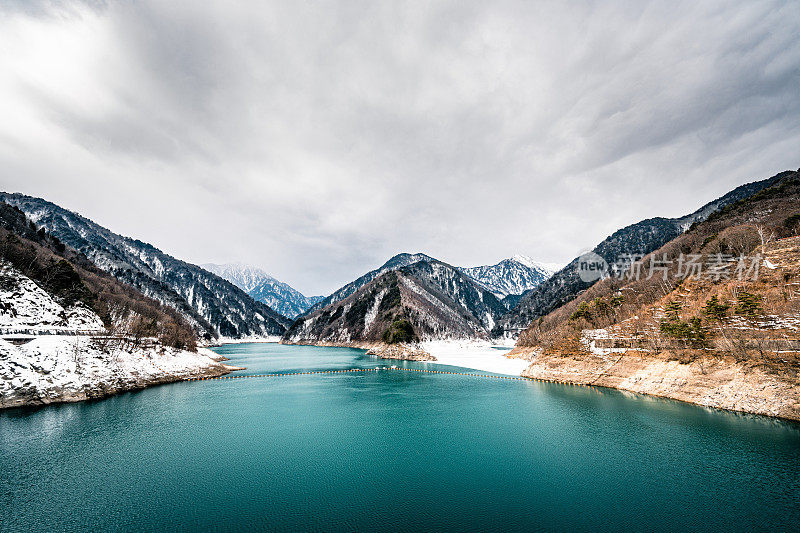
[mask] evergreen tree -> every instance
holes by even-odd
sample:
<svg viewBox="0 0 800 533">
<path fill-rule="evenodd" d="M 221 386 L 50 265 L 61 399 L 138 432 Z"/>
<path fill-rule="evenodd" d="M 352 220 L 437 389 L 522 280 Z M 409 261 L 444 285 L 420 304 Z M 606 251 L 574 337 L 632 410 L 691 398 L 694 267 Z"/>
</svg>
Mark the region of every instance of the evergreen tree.
<svg viewBox="0 0 800 533">
<path fill-rule="evenodd" d="M 730 305 L 724 301 L 720 301 L 717 295 L 713 295 L 706 303 L 703 308 L 703 312 L 709 319 L 721 320 L 725 318 L 730 307 Z"/>
</svg>

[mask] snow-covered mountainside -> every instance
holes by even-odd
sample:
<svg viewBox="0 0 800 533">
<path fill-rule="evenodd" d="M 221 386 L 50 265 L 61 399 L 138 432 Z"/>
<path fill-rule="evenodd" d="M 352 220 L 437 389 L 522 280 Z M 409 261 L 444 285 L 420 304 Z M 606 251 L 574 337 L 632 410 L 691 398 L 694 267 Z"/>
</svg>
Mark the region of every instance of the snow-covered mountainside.
<svg viewBox="0 0 800 533">
<path fill-rule="evenodd" d="M 230 370 L 207 355 L 166 347 L 151 339 L 146 342 L 108 334 L 99 316 L 80 302 L 65 306 L 34 282 L 6 262 L 0 262 L 0 408 L 51 403 L 104 397 L 117 392 L 142 388 L 151 384 L 175 381 L 182 378 L 224 374 Z"/>
<path fill-rule="evenodd" d="M 229 281 L 243 290 L 256 300 L 264 303 L 288 318 L 293 319 L 325 297 L 319 296 L 307 297 L 289 285 L 274 278 L 261 269 L 237 263 L 231 264 L 207 264 L 199 265 L 207 270 Z"/>
<path fill-rule="evenodd" d="M 199 266 L 227 280 L 248 293 L 249 293 L 258 286 L 265 280 L 274 280 L 264 270 L 239 263 L 218 264 L 206 263 Z"/>
<path fill-rule="evenodd" d="M 365 343 L 392 343 L 449 339 L 468 339 L 487 338 L 497 319 L 505 312 L 505 308 L 492 293 L 454 267 L 432 259 L 427 259 L 384 272 L 362 286 L 346 297 L 298 319 L 284 336 L 283 342 L 290 343 L 354 344 Z"/>
<path fill-rule="evenodd" d="M 0 193 L 0 200 L 20 209 L 35 223 L 65 244 L 85 254 L 93 263 L 119 280 L 136 288 L 143 294 L 175 309 L 192 325 L 207 338 L 227 337 L 232 338 L 281 335 L 291 322 L 265 304 L 254 300 L 235 285 L 197 266 L 175 259 L 147 243 L 116 234 L 79 215 L 44 200 L 19 194 Z"/>
<path fill-rule="evenodd" d="M 603 258 L 611 266 L 625 255 L 647 254 L 659 248 L 688 229 L 695 223 L 700 222 L 729 206 L 751 197 L 792 173 L 783 172 L 770 178 L 740 186 L 723 196 L 703 206 L 691 214 L 678 218 L 655 218 L 647 219 L 618 230 L 595 247 L 592 251 Z M 581 280 L 577 272 L 578 258 L 575 258 L 572 262 L 520 298 L 519 303 L 501 319 L 497 332 L 509 336 L 515 336 L 530 325 L 534 319 L 541 317 L 570 301 L 594 283 Z"/>
<path fill-rule="evenodd" d="M 534 288 L 547 279 L 558 269 L 535 261 L 527 256 L 516 255 L 509 259 L 505 259 L 494 265 L 471 267 L 459 269 L 491 291 L 501 300 L 510 295 L 521 295 L 526 291 Z"/>
<path fill-rule="evenodd" d="M 56 301 L 33 281 L 22 274 L 6 262 L 0 262 L 0 332 L 5 334 L 28 333 L 32 330 L 54 334 L 65 332 L 86 331 L 105 332 L 102 320 L 90 309 L 80 302 L 76 302 L 66 308 Z"/>
<path fill-rule="evenodd" d="M 365 285 L 382 274 L 417 262 L 427 260 L 434 261 L 436 260 L 424 254 L 420 253 L 411 254 L 407 253 L 401 253 L 394 256 L 378 268 L 367 273 L 339 289 L 332 294 L 322 299 L 310 307 L 305 314 L 309 314 L 332 304 L 340 301 L 352 294 Z"/>
</svg>

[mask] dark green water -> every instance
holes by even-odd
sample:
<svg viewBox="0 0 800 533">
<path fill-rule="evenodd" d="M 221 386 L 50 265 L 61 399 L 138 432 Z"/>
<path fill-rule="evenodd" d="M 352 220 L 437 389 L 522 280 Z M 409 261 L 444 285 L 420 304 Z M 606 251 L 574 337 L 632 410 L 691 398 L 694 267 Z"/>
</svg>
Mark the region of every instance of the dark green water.
<svg viewBox="0 0 800 533">
<path fill-rule="evenodd" d="M 144 530 L 512 530 L 798 530 L 800 522 L 800 426 L 763 418 L 707 410 L 689 405 L 612 391 L 432 374 L 383 372 L 244 380 L 176 383 L 95 402 L 0 413 L 0 529 L 5 531 Z M 252 344 L 226 346 L 217 350 L 249 369 L 241 374 L 296 370 L 387 366 L 358 350 Z"/>
</svg>

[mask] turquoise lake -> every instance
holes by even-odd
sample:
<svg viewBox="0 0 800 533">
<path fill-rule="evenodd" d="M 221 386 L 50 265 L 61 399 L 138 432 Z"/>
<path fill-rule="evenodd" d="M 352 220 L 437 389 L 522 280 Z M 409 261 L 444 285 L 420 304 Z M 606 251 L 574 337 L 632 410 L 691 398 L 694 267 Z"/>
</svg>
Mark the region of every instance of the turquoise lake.
<svg viewBox="0 0 800 533">
<path fill-rule="evenodd" d="M 798 530 L 800 522 L 800 425 L 762 417 L 742 415 L 605 389 L 583 388 L 543 383 L 384 370 L 380 372 L 173 383 L 99 401 L 0 412 L 0 531 L 346 530 L 374 531 L 435 530 L 608 530 L 665 531 Z M 238 374 L 396 366 L 453 370 L 431 364 L 377 360 L 360 350 L 241 343 L 215 349 L 246 369 Z"/>
</svg>

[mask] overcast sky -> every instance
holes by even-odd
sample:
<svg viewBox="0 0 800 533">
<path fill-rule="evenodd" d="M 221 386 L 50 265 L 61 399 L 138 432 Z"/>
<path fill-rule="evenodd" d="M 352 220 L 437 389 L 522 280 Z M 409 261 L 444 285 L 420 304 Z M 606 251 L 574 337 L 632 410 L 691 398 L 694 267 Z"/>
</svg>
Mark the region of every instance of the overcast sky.
<svg viewBox="0 0 800 533">
<path fill-rule="evenodd" d="M 681 216 L 741 184 L 800 166 L 800 2 L 473 2 L 179 1 L 41 2 L 0 0 L 0 188 L 42 197 L 76 211 L 117 232 L 147 241 L 175 256 L 195 263 L 239 261 L 259 266 L 307 294 L 328 293 L 399 252 L 425 252 L 450 263 L 467 266 L 492 263 L 516 253 L 563 264 L 622 226 L 653 216 Z"/>
</svg>

